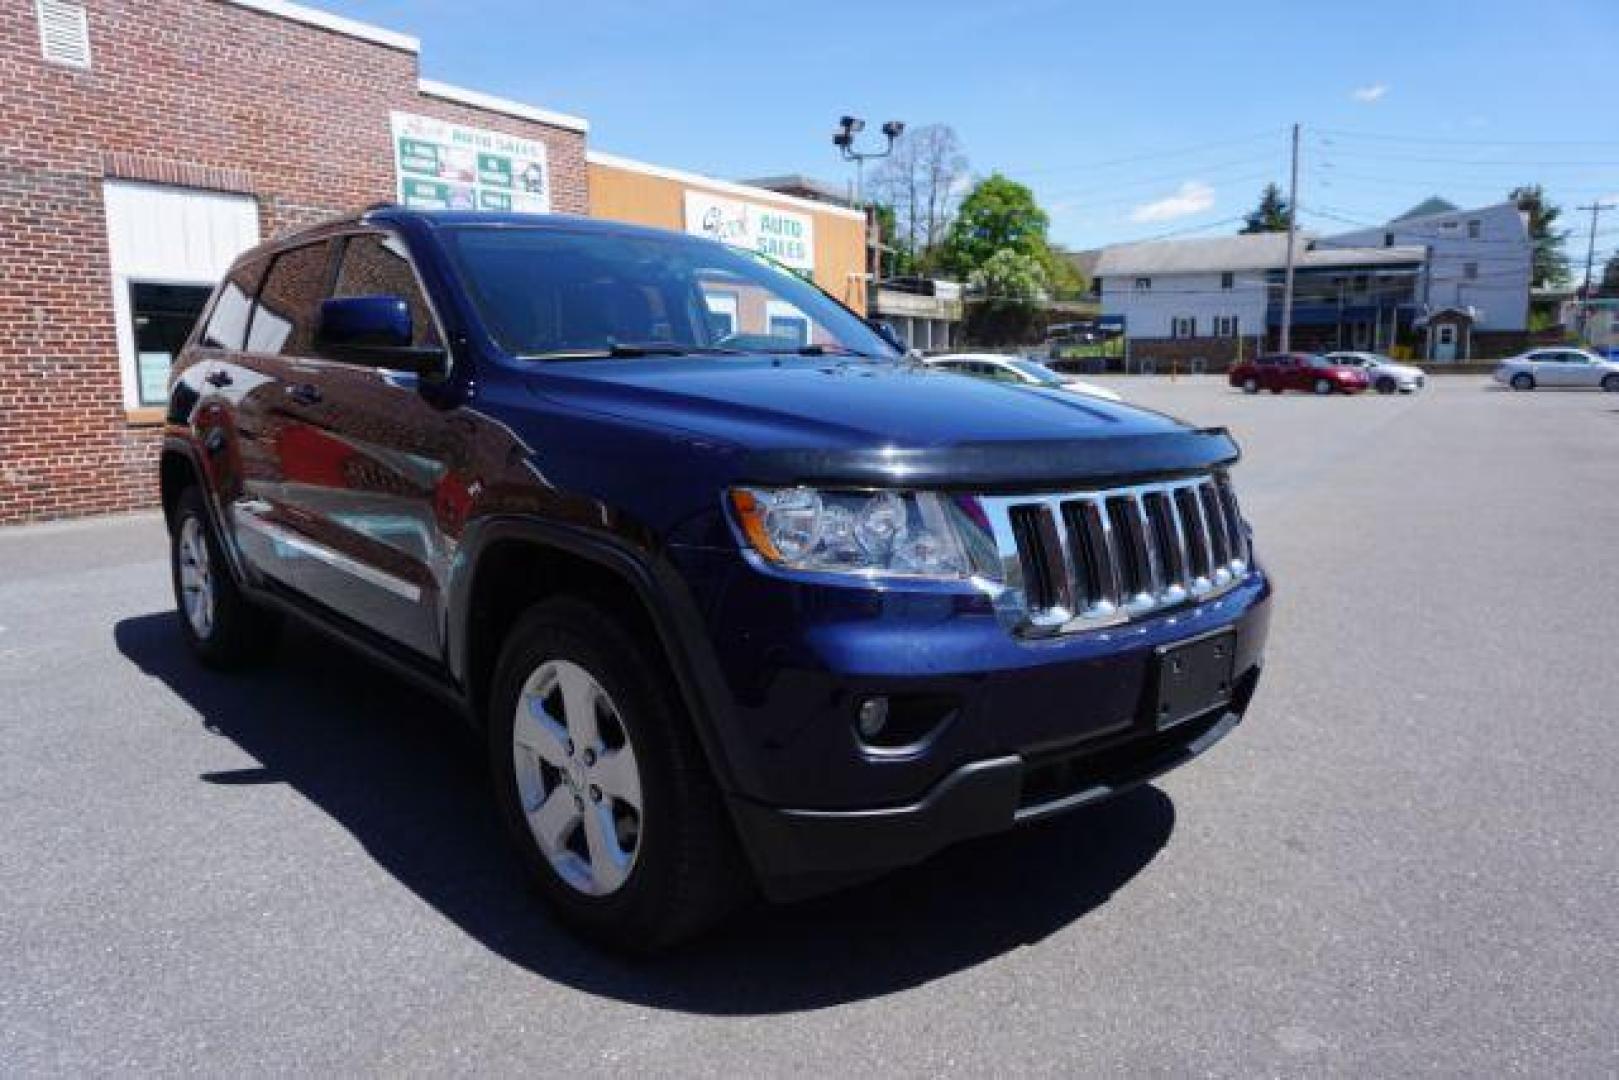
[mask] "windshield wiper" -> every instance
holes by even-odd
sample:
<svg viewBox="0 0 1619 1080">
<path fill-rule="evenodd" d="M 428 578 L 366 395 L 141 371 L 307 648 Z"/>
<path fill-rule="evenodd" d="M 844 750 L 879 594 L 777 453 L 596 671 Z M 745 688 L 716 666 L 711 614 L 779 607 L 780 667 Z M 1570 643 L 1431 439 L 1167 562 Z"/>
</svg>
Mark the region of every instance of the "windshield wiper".
<svg viewBox="0 0 1619 1080">
<path fill-rule="evenodd" d="M 878 359 L 875 355 L 858 351 L 839 345 L 808 344 L 798 347 L 794 350 L 798 355 L 811 356 L 833 355 L 854 357 L 866 359 Z M 770 350 L 774 352 L 781 352 L 785 350 Z"/>
<path fill-rule="evenodd" d="M 519 360 L 580 360 L 661 356 L 715 355 L 740 355 L 740 350 L 714 346 L 690 345 L 667 342 L 615 342 L 601 348 L 569 349 L 519 354 Z"/>
<path fill-rule="evenodd" d="M 686 355 L 693 351 L 692 347 L 668 342 L 612 342 L 607 349 L 607 355 L 616 358 L 629 358 L 651 356 L 677 356 Z"/>
</svg>

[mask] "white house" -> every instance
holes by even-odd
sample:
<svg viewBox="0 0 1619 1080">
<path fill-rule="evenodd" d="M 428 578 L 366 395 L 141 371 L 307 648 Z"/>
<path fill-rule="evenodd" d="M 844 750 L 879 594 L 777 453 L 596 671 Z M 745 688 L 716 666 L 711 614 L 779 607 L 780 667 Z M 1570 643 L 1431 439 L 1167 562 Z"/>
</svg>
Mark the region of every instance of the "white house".
<svg viewBox="0 0 1619 1080">
<path fill-rule="evenodd" d="M 1265 349 L 1279 323 L 1287 245 L 1286 233 L 1264 233 L 1204 239 L 1124 245 L 1103 250 L 1095 265 L 1104 316 L 1123 317 L 1133 357 L 1218 366 Z M 1420 272 L 1423 249 L 1400 246 L 1385 248 L 1324 247 L 1310 234 L 1298 235 L 1295 252 L 1294 345 L 1301 348 L 1386 347 L 1396 339 L 1402 307 L 1409 328 L 1414 284 Z"/>
<path fill-rule="evenodd" d="M 1268 300 L 1267 271 L 1285 263 L 1286 234 L 1269 233 L 1182 241 L 1121 245 L 1104 249 L 1097 260 L 1093 280 L 1100 282 L 1102 311 L 1106 315 L 1123 315 L 1130 339 L 1234 338 L 1264 334 Z"/>
<path fill-rule="evenodd" d="M 1435 198 L 1380 227 L 1336 235 L 1321 242 L 1321 246 L 1413 246 L 1425 249 L 1425 273 L 1417 300 L 1430 310 L 1452 309 L 1471 313 L 1473 334 L 1520 332 L 1527 331 L 1533 248 L 1529 235 L 1527 215 L 1511 201 L 1469 210 L 1459 210 Z"/>
<path fill-rule="evenodd" d="M 1302 233 L 1297 236 L 1291 346 L 1298 349 L 1373 349 L 1442 360 L 1511 353 L 1525 346 L 1532 254 L 1525 215 L 1510 202 L 1464 211 L 1435 198 L 1381 227 L 1325 237 Z M 1285 232 L 1114 246 L 1100 251 L 1094 269 L 1104 317 L 1123 318 L 1132 357 L 1217 366 L 1278 344 L 1287 244 Z"/>
</svg>

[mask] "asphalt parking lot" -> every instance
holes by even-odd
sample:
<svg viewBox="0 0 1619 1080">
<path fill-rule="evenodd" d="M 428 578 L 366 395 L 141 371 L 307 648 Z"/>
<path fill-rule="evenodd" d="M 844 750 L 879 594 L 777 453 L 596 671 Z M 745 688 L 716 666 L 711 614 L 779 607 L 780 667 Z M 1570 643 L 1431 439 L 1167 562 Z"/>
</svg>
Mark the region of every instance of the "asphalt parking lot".
<svg viewBox="0 0 1619 1080">
<path fill-rule="evenodd" d="M 686 952 L 640 967 L 601 957 L 554 929 L 520 883 L 488 807 L 476 749 L 438 709 L 306 633 L 291 634 L 274 665 L 242 678 L 207 674 L 187 659 L 171 615 L 163 533 L 155 515 L 0 531 L 0 1070 L 10 1075 L 71 1072 L 486 1073 L 579 1071 L 724 1075 L 1023 1073 L 1594 1075 L 1619 1071 L 1619 394 L 1497 392 L 1480 379 L 1452 377 L 1411 398 L 1244 397 L 1209 379 L 1116 381 L 1128 398 L 1200 422 L 1230 425 L 1247 450 L 1237 483 L 1279 588 L 1267 673 L 1248 721 L 1209 757 L 1111 804 L 1014 836 L 970 845 L 868 887 L 790 908 L 756 908 Z"/>
</svg>

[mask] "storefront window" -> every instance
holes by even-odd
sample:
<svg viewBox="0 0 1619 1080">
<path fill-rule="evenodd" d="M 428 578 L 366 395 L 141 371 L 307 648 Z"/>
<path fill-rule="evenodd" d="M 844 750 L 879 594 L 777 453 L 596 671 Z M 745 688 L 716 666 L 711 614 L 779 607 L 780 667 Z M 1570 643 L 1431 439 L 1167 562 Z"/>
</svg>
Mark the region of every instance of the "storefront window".
<svg viewBox="0 0 1619 1080">
<path fill-rule="evenodd" d="M 166 401 L 169 375 L 174 361 L 205 307 L 213 288 L 205 285 L 180 285 L 130 282 L 130 305 L 133 321 L 139 403 L 144 406 L 162 405 Z"/>
</svg>

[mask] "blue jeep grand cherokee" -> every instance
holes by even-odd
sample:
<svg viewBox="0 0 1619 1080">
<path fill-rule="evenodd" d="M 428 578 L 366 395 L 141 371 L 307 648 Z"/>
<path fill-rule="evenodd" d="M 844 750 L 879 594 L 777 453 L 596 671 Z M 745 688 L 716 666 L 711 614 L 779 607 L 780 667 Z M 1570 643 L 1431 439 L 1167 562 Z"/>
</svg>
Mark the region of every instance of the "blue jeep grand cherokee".
<svg viewBox="0 0 1619 1080">
<path fill-rule="evenodd" d="M 775 899 L 808 895 L 920 860 L 945 845 L 1090 804 L 1190 759 L 1236 726 L 1256 689 L 1270 594 L 1226 476 L 1239 452 L 1226 433 L 1057 390 L 997 384 L 925 368 L 824 292 L 754 256 L 691 237 L 587 219 L 421 212 L 384 206 L 247 252 L 220 286 L 175 371 L 160 472 L 181 627 L 203 662 L 224 666 L 252 659 L 284 616 L 298 616 L 455 705 L 486 735 L 498 804 L 522 859 L 560 917 L 580 932 L 624 950 L 656 949 L 699 931 L 757 884 Z"/>
</svg>

